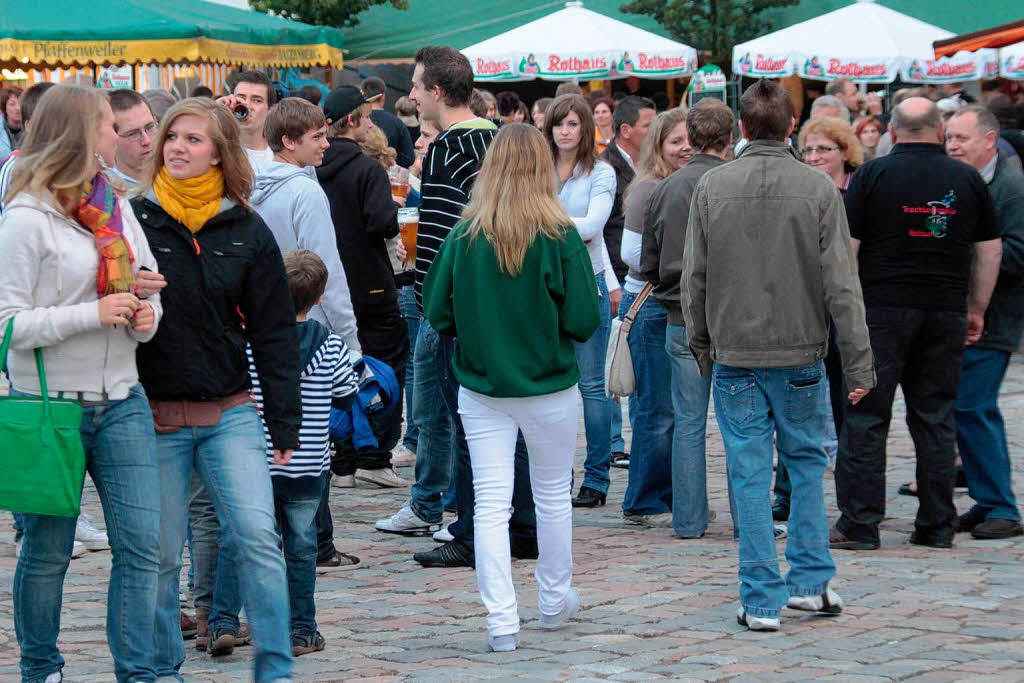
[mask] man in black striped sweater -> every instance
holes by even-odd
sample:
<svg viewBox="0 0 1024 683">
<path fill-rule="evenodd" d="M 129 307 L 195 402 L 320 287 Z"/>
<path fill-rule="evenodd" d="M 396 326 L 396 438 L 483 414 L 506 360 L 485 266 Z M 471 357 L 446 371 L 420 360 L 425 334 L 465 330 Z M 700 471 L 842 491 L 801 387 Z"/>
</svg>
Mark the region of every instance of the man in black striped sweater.
<svg viewBox="0 0 1024 683">
<path fill-rule="evenodd" d="M 441 497 L 448 487 L 452 469 L 450 423 L 455 426 L 456 452 L 454 467 L 458 519 L 435 535 L 435 540 L 447 542 L 435 551 L 414 554 L 414 559 L 425 566 L 473 566 L 473 485 L 468 449 L 458 412 L 457 397 L 459 387 L 452 366 L 456 340 L 439 336 L 424 319 L 421 325 L 414 356 L 415 390 L 413 412 L 421 428 L 417 451 L 416 478 L 410 502 L 392 517 L 377 522 L 377 529 L 393 533 L 416 534 L 432 531 L 442 523 Z M 416 254 L 416 299 L 422 310 L 422 282 L 442 242 L 459 220 L 487 148 L 496 133 L 496 126 L 489 120 L 476 117 L 468 107 L 473 87 L 473 72 L 467 59 L 451 47 L 429 46 L 417 51 L 410 98 L 416 102 L 421 117 L 436 122 L 443 132 L 433 141 L 423 161 L 422 192 Z M 510 530 L 512 554 L 519 557 L 536 557 L 536 528 L 525 447 L 520 439 L 516 462 L 516 486 Z"/>
</svg>

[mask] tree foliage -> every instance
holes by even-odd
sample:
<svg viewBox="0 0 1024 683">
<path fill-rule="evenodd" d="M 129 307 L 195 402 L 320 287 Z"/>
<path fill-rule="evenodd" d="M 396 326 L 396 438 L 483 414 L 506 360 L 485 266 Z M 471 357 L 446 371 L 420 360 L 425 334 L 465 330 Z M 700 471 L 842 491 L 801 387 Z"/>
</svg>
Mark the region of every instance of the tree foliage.
<svg viewBox="0 0 1024 683">
<path fill-rule="evenodd" d="M 710 53 L 711 61 L 730 72 L 732 46 L 768 32 L 772 27 L 770 19 L 764 15 L 765 10 L 798 4 L 799 0 L 635 0 L 619 8 L 625 12 L 649 15 L 661 24 L 675 38 L 703 52 Z"/>
<path fill-rule="evenodd" d="M 311 24 L 338 27 L 349 27 L 357 24 L 356 15 L 372 6 L 389 4 L 398 9 L 408 9 L 408 0 L 249 0 L 250 6 L 255 10 L 266 13 L 273 13 L 285 18 Z"/>
</svg>

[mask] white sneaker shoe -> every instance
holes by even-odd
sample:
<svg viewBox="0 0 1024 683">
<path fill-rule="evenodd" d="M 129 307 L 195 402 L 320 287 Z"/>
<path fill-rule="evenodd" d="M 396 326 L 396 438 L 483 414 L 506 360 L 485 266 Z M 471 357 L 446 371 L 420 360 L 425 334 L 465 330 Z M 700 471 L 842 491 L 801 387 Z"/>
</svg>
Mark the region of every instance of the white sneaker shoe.
<svg viewBox="0 0 1024 683">
<path fill-rule="evenodd" d="M 86 554 L 88 550 L 83 542 L 77 541 L 74 541 L 71 556 L 73 558 L 78 558 Z"/>
<path fill-rule="evenodd" d="M 354 475 L 334 475 L 331 479 L 331 486 L 337 488 L 355 488 L 355 480 Z"/>
<path fill-rule="evenodd" d="M 788 599 L 787 606 L 791 609 L 812 612 L 825 616 L 836 616 L 842 613 L 843 602 L 841 597 L 830 588 L 828 586 L 823 594 L 818 595 L 808 596 L 792 596 Z"/>
<path fill-rule="evenodd" d="M 391 464 L 393 467 L 406 466 L 411 466 L 415 465 L 416 459 L 416 453 L 404 446 L 401 446 L 392 452 Z"/>
<path fill-rule="evenodd" d="M 544 629 L 553 630 L 561 627 L 566 621 L 574 616 L 579 610 L 581 606 L 580 598 L 576 589 L 571 587 L 566 596 L 562 609 L 556 615 L 545 615 L 542 611 L 539 621 L 539 627 Z"/>
<path fill-rule="evenodd" d="M 368 484 L 372 487 L 393 488 L 402 488 L 411 486 L 412 482 L 402 478 L 395 472 L 393 467 L 387 467 L 382 469 L 372 470 L 357 469 L 354 475 L 355 481 L 360 484 Z"/>
<path fill-rule="evenodd" d="M 433 541 L 440 543 L 447 543 L 453 541 L 454 537 L 448 529 L 449 525 L 442 525 L 441 529 L 433 534 Z M 455 517 L 450 524 L 453 524 L 459 518 Z"/>
<path fill-rule="evenodd" d="M 757 617 L 747 614 L 742 606 L 740 607 L 737 614 L 737 622 L 752 631 L 778 631 L 780 628 L 780 619 L 777 617 Z"/>
<path fill-rule="evenodd" d="M 22 540 L 16 540 L 15 543 L 15 558 L 19 558 L 22 546 Z"/>
<path fill-rule="evenodd" d="M 97 529 L 86 514 L 82 512 L 77 519 L 75 540 L 82 543 L 88 550 L 95 551 L 106 550 L 110 548 L 108 537 L 106 533 Z"/>
<path fill-rule="evenodd" d="M 411 509 L 410 505 L 407 504 L 397 512 L 389 518 L 378 520 L 375 524 L 376 529 L 385 532 L 413 536 L 422 536 L 439 530 L 442 525 L 428 523 L 417 516 Z"/>
<path fill-rule="evenodd" d="M 49 674 L 44 681 L 44 683 L 61 683 L 63 679 L 62 678 L 62 673 L 59 671 Z"/>
</svg>

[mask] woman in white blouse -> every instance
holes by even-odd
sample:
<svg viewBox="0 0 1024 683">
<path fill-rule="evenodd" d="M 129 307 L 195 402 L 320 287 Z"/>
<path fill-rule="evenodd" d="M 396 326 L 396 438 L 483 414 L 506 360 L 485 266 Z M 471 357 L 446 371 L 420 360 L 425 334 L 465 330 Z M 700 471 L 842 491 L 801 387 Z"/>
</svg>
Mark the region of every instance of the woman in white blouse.
<svg viewBox="0 0 1024 683">
<path fill-rule="evenodd" d="M 581 377 L 579 385 L 583 400 L 587 448 L 584 478 L 573 507 L 592 507 L 604 504 L 610 481 L 612 403 L 605 393 L 604 368 L 611 318 L 621 296 L 621 289 L 612 271 L 603 237 L 603 230 L 611 212 L 616 188 L 616 179 L 613 167 L 597 158 L 595 147 L 595 126 L 591 108 L 580 95 L 564 95 L 555 99 L 548 109 L 544 130 L 554 158 L 559 184 L 559 198 L 587 247 L 595 274 L 601 312 L 601 324 L 588 342 L 575 344 Z"/>
</svg>

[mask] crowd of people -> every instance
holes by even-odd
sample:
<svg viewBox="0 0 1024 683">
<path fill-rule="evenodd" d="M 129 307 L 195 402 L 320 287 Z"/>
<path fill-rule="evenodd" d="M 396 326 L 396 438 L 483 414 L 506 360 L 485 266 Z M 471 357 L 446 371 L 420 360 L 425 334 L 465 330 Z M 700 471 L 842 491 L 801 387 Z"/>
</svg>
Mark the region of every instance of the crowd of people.
<svg viewBox="0 0 1024 683">
<path fill-rule="evenodd" d="M 583 92 L 571 82 L 529 107 L 514 93 L 475 90 L 470 62 L 452 47 L 429 46 L 416 53 L 411 92 L 386 110 L 383 80 L 283 97 L 261 71 L 238 71 L 223 97 L 203 92 L 187 98 L 44 83 L 0 98 L 0 252 L 0 327 L 8 335 L 10 395 L 30 399 L 43 391 L 33 351 L 41 348 L 50 396 L 80 404 L 86 468 L 102 503 L 105 533 L 87 519 L 16 513 L 15 623 L 24 682 L 59 683 L 64 662 L 57 645 L 64 578 L 72 556 L 110 547 L 107 638 L 119 681 L 181 680 L 186 641 L 216 657 L 252 642 L 256 681 L 290 681 L 293 658 L 328 646 L 316 623 L 316 575 L 363 566 L 359 558 L 336 547 L 330 501 L 353 487 L 410 488 L 408 503 L 374 525 L 383 533 L 431 536 L 439 544 L 412 557 L 424 567 L 475 567 L 492 650 L 516 650 L 521 632 L 511 558 L 536 560 L 541 628 L 561 628 L 585 603 L 572 584 L 573 509 L 606 505 L 612 466 L 629 470 L 621 518 L 640 527 L 669 528 L 682 540 L 702 537 L 717 514 L 707 505 L 706 432 L 711 396 L 726 450 L 730 516 L 739 559 L 739 622 L 752 630 L 778 631 L 783 607 L 830 617 L 842 613 L 831 550 L 875 550 L 884 513 L 886 442 L 896 388 L 902 388 L 917 459 L 916 480 L 902 489 L 921 501 L 910 543 L 943 550 L 959 532 L 986 540 L 1023 534 L 997 394 L 1024 327 L 1024 198 L 1018 113 L 1004 95 L 976 105 L 953 87 L 937 102 L 918 89 L 898 92 L 891 110 L 847 80 L 834 81 L 812 102 L 805 123 L 777 82 L 758 80 L 738 100 L 739 117 L 717 98 L 663 111 L 649 98 Z M 635 390 L 609 396 L 607 355 L 626 343 Z M 581 404 L 586 446 L 582 479 L 574 486 L 573 467 Z M 824 474 L 834 467 L 839 515 L 829 527 Z M 179 591 L 186 545 L 194 616 L 183 611 Z M 975 506 L 958 517 L 952 496 L 960 472 Z M 780 575 L 775 541 L 785 537 L 789 574 Z M 629 451 L 622 436 L 624 408 L 633 432 Z M 394 468 L 414 464 L 413 482 Z"/>
</svg>

